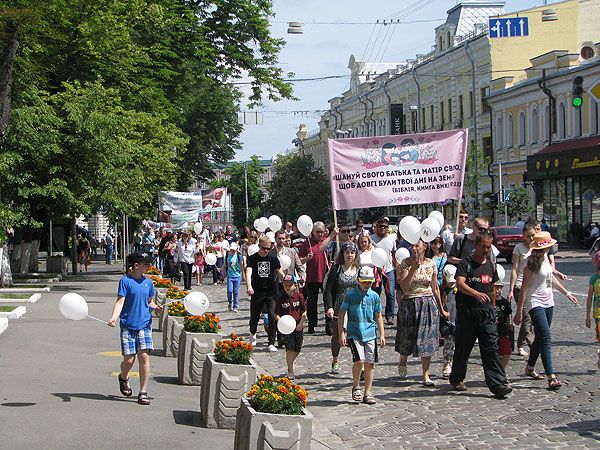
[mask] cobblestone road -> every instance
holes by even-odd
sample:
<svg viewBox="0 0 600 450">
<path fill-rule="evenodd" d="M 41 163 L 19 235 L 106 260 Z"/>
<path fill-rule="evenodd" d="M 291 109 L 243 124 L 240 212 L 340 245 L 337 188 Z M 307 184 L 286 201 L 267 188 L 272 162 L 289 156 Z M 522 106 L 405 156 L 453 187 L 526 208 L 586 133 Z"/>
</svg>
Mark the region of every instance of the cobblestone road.
<svg viewBox="0 0 600 450">
<path fill-rule="evenodd" d="M 342 374 L 330 375 L 330 359 L 329 338 L 320 326 L 315 335 L 305 335 L 304 345 L 296 366 L 297 382 L 309 390 L 309 407 L 315 418 L 313 448 L 465 448 L 469 449 L 496 448 L 600 448 L 600 371 L 596 366 L 596 345 L 593 340 L 593 331 L 583 327 L 584 311 L 557 294 L 553 326 L 553 353 L 556 370 L 564 386 L 556 392 L 546 390 L 546 381 L 534 381 L 523 377 L 525 360 L 513 354 L 507 373 L 512 382 L 513 392 L 505 401 L 493 398 L 485 385 L 477 347 L 473 350 L 466 381 L 469 391 L 456 393 L 441 376 L 441 354 L 432 360 L 432 377 L 438 385 L 424 388 L 420 383 L 420 361 L 415 358 L 409 359 L 407 379 L 401 380 L 397 374 L 397 354 L 393 348 L 395 327 L 386 327 L 387 346 L 381 350 L 374 385 L 374 394 L 378 403 L 372 406 L 351 402 L 351 357 L 349 349 L 343 349 L 340 358 Z M 244 294 L 240 302 L 240 313 L 227 313 L 224 285 L 209 285 L 201 289 L 211 297 L 212 307 L 223 318 L 226 332 L 235 331 L 248 337 L 249 302 Z M 285 375 L 285 351 L 273 354 L 266 352 L 266 334 L 259 331 L 259 342 L 253 358 L 272 375 Z M 574 279 L 565 283 L 575 293 L 587 293 L 587 266 L 575 264 L 571 275 Z M 539 360 L 538 371 L 544 370 Z M 585 297 L 579 297 L 585 305 Z"/>
</svg>

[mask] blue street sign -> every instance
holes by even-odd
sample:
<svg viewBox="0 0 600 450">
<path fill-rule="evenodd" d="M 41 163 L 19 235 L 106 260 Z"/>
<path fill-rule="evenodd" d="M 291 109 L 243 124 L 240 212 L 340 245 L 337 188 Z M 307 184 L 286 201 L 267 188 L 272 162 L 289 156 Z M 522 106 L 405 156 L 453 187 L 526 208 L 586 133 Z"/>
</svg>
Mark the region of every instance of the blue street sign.
<svg viewBox="0 0 600 450">
<path fill-rule="evenodd" d="M 528 22 L 528 17 L 514 17 L 510 18 L 489 18 L 489 37 L 493 38 L 520 37 L 529 35 Z"/>
<path fill-rule="evenodd" d="M 506 189 L 502 191 L 503 193 L 503 203 L 510 203 L 510 191 Z"/>
</svg>

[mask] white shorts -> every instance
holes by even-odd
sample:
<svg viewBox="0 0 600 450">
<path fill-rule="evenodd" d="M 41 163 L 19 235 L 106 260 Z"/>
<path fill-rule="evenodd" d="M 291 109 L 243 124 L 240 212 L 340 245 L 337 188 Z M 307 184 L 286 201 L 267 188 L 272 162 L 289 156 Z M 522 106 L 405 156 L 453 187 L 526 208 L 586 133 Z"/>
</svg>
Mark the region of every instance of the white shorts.
<svg viewBox="0 0 600 450">
<path fill-rule="evenodd" d="M 378 363 L 378 348 L 377 344 L 376 339 L 367 342 L 363 342 L 355 339 L 348 339 L 348 344 L 351 350 L 353 362 L 362 361 L 368 363 Z"/>
</svg>

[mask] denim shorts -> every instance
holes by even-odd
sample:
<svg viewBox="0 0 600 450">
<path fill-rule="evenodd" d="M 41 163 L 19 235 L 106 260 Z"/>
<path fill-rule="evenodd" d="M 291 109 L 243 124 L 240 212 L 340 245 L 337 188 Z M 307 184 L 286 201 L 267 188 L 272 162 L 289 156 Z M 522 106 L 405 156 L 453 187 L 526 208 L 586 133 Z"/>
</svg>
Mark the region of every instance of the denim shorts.
<svg viewBox="0 0 600 450">
<path fill-rule="evenodd" d="M 145 350 L 153 350 L 152 330 L 149 326 L 149 328 L 138 330 L 121 329 L 121 350 L 123 356 L 135 355 L 138 351 Z"/>
</svg>

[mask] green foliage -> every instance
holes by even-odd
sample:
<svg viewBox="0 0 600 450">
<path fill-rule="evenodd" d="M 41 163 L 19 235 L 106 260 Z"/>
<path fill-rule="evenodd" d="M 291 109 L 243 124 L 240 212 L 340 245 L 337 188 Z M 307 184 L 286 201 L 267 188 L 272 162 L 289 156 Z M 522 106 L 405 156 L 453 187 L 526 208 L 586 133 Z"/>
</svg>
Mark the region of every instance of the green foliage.
<svg viewBox="0 0 600 450">
<path fill-rule="evenodd" d="M 359 212 L 359 216 L 365 224 L 370 224 L 374 222 L 378 219 L 386 215 L 387 208 L 383 207 L 374 207 L 372 208 L 364 208 Z"/>
<path fill-rule="evenodd" d="M 270 197 L 267 203 L 267 209 L 272 214 L 276 214 L 285 219 L 294 220 L 301 215 L 306 214 L 315 220 L 324 220 L 329 218 L 331 206 L 331 196 L 328 178 L 323 169 L 314 167 L 312 157 L 308 155 L 291 154 L 278 156 L 274 166 L 274 176 L 268 188 Z"/>
<path fill-rule="evenodd" d="M 507 205 L 507 211 L 510 218 L 522 216 L 527 216 L 531 215 L 530 197 L 527 188 L 523 186 L 519 186 L 511 189 L 510 192 L 510 200 Z"/>
<path fill-rule="evenodd" d="M 485 155 L 484 150 L 477 145 L 471 145 L 468 150 L 466 161 L 465 175 L 464 176 L 463 201 L 466 209 L 475 212 L 480 209 L 480 203 L 478 191 L 480 183 L 480 179 L 484 176 L 487 176 L 487 168 L 491 161 L 490 157 Z"/>
</svg>

